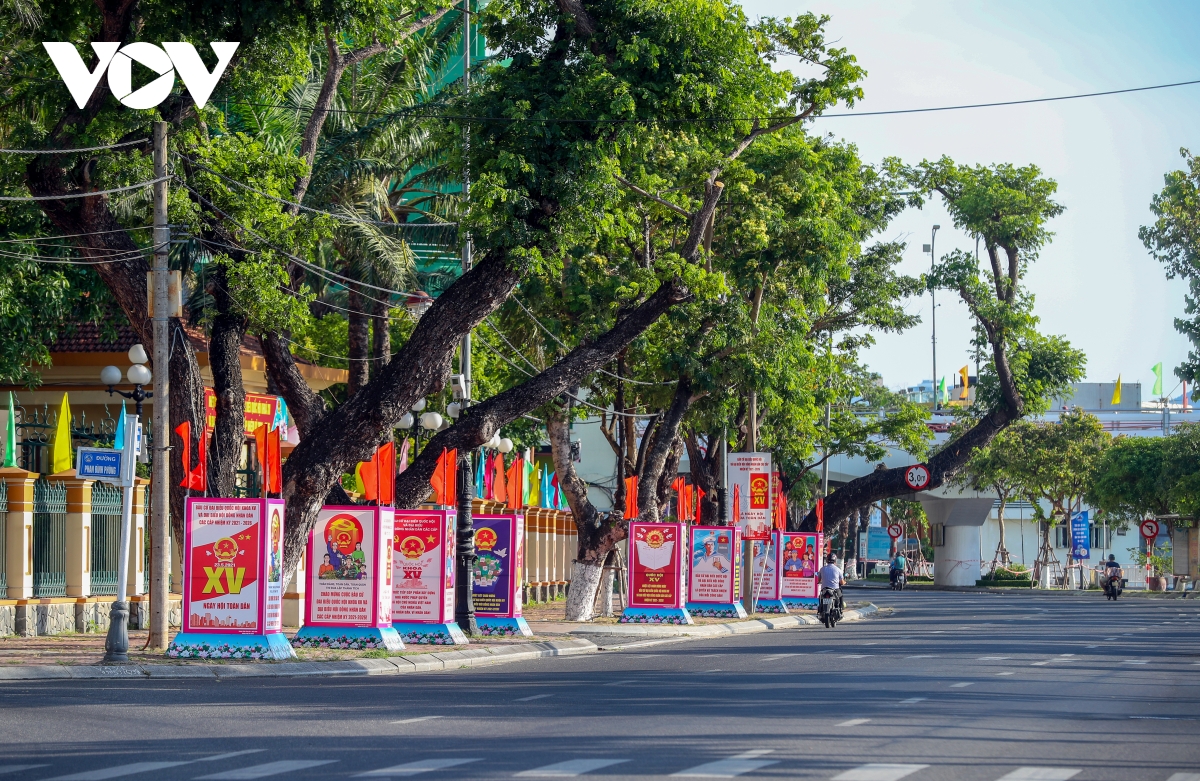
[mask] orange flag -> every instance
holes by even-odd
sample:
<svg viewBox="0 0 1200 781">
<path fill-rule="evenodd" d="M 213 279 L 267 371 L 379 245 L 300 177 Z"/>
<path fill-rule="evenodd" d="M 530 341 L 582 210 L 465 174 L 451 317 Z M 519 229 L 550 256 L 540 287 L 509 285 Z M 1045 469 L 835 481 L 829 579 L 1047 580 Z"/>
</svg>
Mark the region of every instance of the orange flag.
<svg viewBox="0 0 1200 781">
<path fill-rule="evenodd" d="M 280 429 L 277 427 L 269 432 L 267 439 L 267 455 L 268 459 L 267 478 L 268 493 L 280 493 L 282 489 L 281 458 L 281 446 Z"/>
<path fill-rule="evenodd" d="M 696 486 L 695 515 L 695 521 L 697 525 L 701 524 L 701 501 L 705 495 L 705 492 L 698 486 Z"/>
<path fill-rule="evenodd" d="M 190 463 L 190 443 L 191 425 L 189 421 L 184 421 L 175 428 L 175 432 L 181 437 L 183 443 L 181 452 L 183 479 L 179 485 L 188 489 L 202 492 L 206 491 L 207 486 L 206 473 L 206 437 L 207 431 L 203 428 L 198 450 L 198 465 L 193 469 Z"/>
<path fill-rule="evenodd" d="M 524 459 L 518 456 L 509 467 L 507 473 L 507 497 L 506 508 L 513 510 L 520 510 L 524 502 Z"/>
<path fill-rule="evenodd" d="M 818 498 L 816 502 L 815 512 L 817 523 L 816 532 L 823 532 L 824 520 L 824 498 Z"/>
<path fill-rule="evenodd" d="M 731 523 L 734 525 L 740 525 L 741 521 L 740 494 L 739 486 L 735 484 L 733 491 L 731 518 Z"/>
<path fill-rule="evenodd" d="M 638 501 L 638 479 L 635 475 L 625 479 L 626 492 L 625 499 L 625 519 L 635 519 L 639 516 Z"/>
<path fill-rule="evenodd" d="M 379 505 L 390 505 L 394 503 L 396 466 L 396 454 L 394 442 L 388 442 L 378 448 L 373 460 L 376 464 L 377 492 Z"/>
<path fill-rule="evenodd" d="M 370 460 L 360 462 L 357 466 L 357 474 L 363 487 L 363 499 L 369 502 L 378 500 L 378 474 L 377 451 Z"/>
<path fill-rule="evenodd" d="M 786 531 L 787 509 L 787 505 L 785 497 L 781 493 L 776 495 L 775 505 L 773 509 L 773 516 L 774 528 L 780 531 Z"/>
<path fill-rule="evenodd" d="M 456 483 L 457 473 L 457 449 L 448 450 L 444 450 L 438 458 L 433 475 L 430 481 L 434 490 L 436 503 L 442 506 L 455 506 L 457 501 Z"/>
<path fill-rule="evenodd" d="M 492 464 L 494 472 L 492 487 L 493 491 L 493 500 L 499 502 L 507 502 L 507 489 L 505 475 L 505 470 L 503 454 L 497 452 Z"/>
<path fill-rule="evenodd" d="M 269 460 L 267 448 L 268 430 L 266 424 L 260 424 L 253 432 L 253 436 L 256 442 L 256 452 L 257 458 L 262 469 L 263 479 L 261 488 L 264 498 L 269 490 L 270 475 Z"/>
</svg>

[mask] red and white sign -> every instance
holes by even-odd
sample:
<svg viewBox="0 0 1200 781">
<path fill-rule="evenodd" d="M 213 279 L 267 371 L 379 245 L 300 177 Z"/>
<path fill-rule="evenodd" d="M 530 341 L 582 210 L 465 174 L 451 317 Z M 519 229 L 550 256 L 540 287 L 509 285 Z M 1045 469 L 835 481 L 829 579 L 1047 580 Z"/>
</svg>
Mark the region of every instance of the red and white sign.
<svg viewBox="0 0 1200 781">
<path fill-rule="evenodd" d="M 644 608 L 683 608 L 685 603 L 684 562 L 683 542 L 685 525 L 676 523 L 646 523 L 632 522 L 629 529 L 629 607 Z"/>
<path fill-rule="evenodd" d="M 755 540 L 751 543 L 751 563 L 752 570 L 751 589 L 751 598 L 755 601 L 780 599 L 781 587 L 781 561 L 779 532 L 772 532 L 767 539 Z"/>
<path fill-rule="evenodd" d="M 908 487 L 915 491 L 925 490 L 930 484 L 931 480 L 931 473 L 927 466 L 923 464 L 916 464 L 906 468 L 904 475 L 905 482 Z"/>
<path fill-rule="evenodd" d="M 1149 540 L 1156 539 L 1160 531 L 1160 526 L 1158 522 L 1152 519 L 1148 519 L 1141 522 L 1140 527 L 1140 532 L 1143 537 Z"/>
<path fill-rule="evenodd" d="M 455 557 L 454 531 L 456 515 L 453 511 L 437 510 L 410 510 L 396 509 L 393 534 L 392 622 L 446 623 L 454 620 Z"/>
<path fill-rule="evenodd" d="M 893 523 L 888 526 L 887 529 L 889 536 L 893 539 L 898 539 L 903 535 L 904 529 L 902 525 L 898 523 Z"/>
<path fill-rule="evenodd" d="M 691 560 L 688 583 L 688 603 L 730 604 L 738 600 L 735 590 L 737 582 L 737 570 L 740 565 L 740 531 L 737 527 L 725 526 L 689 526 Z"/>
<path fill-rule="evenodd" d="M 816 575 L 820 568 L 822 541 L 823 535 L 816 533 L 783 532 L 781 536 L 782 556 L 781 598 L 785 600 L 792 599 L 814 599 L 818 597 Z"/>
<path fill-rule="evenodd" d="M 772 529 L 772 503 L 773 499 L 771 487 L 772 457 L 771 453 L 730 453 L 728 457 L 729 501 L 733 501 L 736 495 L 739 506 L 737 512 L 739 516 L 743 540 L 768 540 Z"/>
<path fill-rule="evenodd" d="M 305 624 L 315 626 L 367 627 L 385 627 L 391 625 L 393 567 L 392 563 L 393 507 L 354 506 L 324 506 L 319 513 L 307 546 L 308 597 L 306 601 Z"/>
<path fill-rule="evenodd" d="M 183 632 L 261 635 L 282 631 L 283 528 L 284 501 L 276 499 L 220 499 L 188 498 L 186 503 Z"/>
</svg>

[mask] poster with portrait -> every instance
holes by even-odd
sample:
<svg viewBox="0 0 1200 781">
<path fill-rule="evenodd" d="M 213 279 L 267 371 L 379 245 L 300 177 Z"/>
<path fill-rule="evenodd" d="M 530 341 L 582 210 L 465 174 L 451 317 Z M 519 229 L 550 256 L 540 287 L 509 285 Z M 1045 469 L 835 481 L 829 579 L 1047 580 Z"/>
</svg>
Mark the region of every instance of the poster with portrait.
<svg viewBox="0 0 1200 781">
<path fill-rule="evenodd" d="M 781 535 L 782 557 L 781 596 L 784 600 L 817 598 L 816 576 L 821 566 L 821 535 L 816 533 L 786 532 Z"/>
<path fill-rule="evenodd" d="M 264 539 L 263 519 L 267 500 L 206 499 L 188 498 L 186 508 L 184 575 L 186 589 L 183 615 L 184 631 L 223 634 L 261 634 L 264 630 L 263 574 L 270 564 Z"/>
<path fill-rule="evenodd" d="M 684 604 L 684 564 L 682 544 L 685 526 L 677 523 L 644 523 L 632 522 L 629 528 L 629 606 L 637 608 L 682 608 Z"/>
<path fill-rule="evenodd" d="M 284 551 L 283 531 L 284 527 L 285 503 L 280 499 L 265 499 L 264 504 L 267 521 L 267 575 L 265 587 L 265 605 L 264 630 L 270 632 L 281 632 L 283 627 Z"/>
<path fill-rule="evenodd" d="M 496 617 L 513 618 L 521 616 L 520 584 L 521 580 L 521 516 L 513 514 L 498 515 L 486 514 L 473 514 L 474 542 L 477 559 L 472 571 L 472 590 L 476 615 L 483 617 Z"/>
<path fill-rule="evenodd" d="M 779 532 L 773 532 L 765 539 L 751 541 L 751 554 L 752 577 L 751 582 L 752 598 L 757 601 L 771 601 L 780 599 Z"/>
<path fill-rule="evenodd" d="M 452 511 L 396 509 L 394 518 L 393 539 L 393 570 L 391 616 L 394 622 L 417 623 L 444 623 L 453 619 L 454 579 L 454 531 L 455 515 Z"/>
<path fill-rule="evenodd" d="M 738 517 L 743 539 L 750 540 L 768 540 L 772 529 L 772 492 L 771 487 L 772 453 L 728 453 L 729 501 L 737 503 L 736 510 L 731 512 L 731 519 L 734 511 Z"/>
<path fill-rule="evenodd" d="M 365 627 L 374 626 L 378 601 L 376 591 L 380 574 L 376 533 L 376 508 L 364 506 L 325 506 L 319 512 L 308 542 L 308 598 L 306 606 L 306 625 Z"/>
<path fill-rule="evenodd" d="M 727 604 L 735 602 L 738 598 L 736 592 L 738 560 L 737 554 L 740 543 L 740 531 L 735 527 L 693 526 L 689 528 L 690 542 L 690 562 L 688 582 L 688 602 Z"/>
</svg>

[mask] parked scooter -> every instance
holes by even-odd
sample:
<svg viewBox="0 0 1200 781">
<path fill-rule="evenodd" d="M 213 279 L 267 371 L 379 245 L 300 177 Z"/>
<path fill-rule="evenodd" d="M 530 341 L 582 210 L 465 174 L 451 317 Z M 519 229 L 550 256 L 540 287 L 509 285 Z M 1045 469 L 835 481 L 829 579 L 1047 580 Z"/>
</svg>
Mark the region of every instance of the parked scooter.
<svg viewBox="0 0 1200 781">
<path fill-rule="evenodd" d="M 1105 582 L 1104 591 L 1106 598 L 1115 601 L 1122 593 L 1126 580 L 1115 574 L 1108 577 Z"/>
<path fill-rule="evenodd" d="M 843 618 L 843 611 L 837 600 L 836 593 L 833 589 L 823 589 L 819 598 L 818 611 L 818 616 L 824 625 L 828 628 L 834 628 L 837 622 Z"/>
</svg>

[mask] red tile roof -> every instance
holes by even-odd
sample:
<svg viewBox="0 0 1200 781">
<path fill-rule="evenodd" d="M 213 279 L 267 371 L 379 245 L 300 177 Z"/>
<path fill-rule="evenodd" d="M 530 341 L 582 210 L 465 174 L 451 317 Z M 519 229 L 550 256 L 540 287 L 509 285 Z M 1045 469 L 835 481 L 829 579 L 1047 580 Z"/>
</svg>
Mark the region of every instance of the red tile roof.
<svg viewBox="0 0 1200 781">
<path fill-rule="evenodd" d="M 71 334 L 61 336 L 49 346 L 50 353 L 83 353 L 98 352 L 111 353 L 126 352 L 141 339 L 130 325 L 123 323 L 116 326 L 116 341 L 111 341 L 104 335 L 100 326 L 94 323 L 84 323 L 78 325 Z M 184 328 L 196 353 L 208 353 L 208 336 L 200 327 L 185 324 Z M 241 354 L 253 356 L 262 356 L 262 350 L 257 337 L 246 333 L 242 338 Z M 311 363 L 296 355 L 296 363 Z"/>
</svg>

